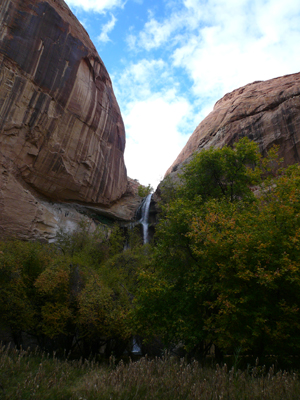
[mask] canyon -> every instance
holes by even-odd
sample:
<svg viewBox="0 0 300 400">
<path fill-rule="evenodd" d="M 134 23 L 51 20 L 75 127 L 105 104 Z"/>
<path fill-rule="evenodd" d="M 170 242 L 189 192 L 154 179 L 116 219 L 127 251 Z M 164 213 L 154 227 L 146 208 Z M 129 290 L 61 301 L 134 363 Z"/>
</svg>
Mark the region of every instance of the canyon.
<svg viewBox="0 0 300 400">
<path fill-rule="evenodd" d="M 283 158 L 285 166 L 300 162 L 300 73 L 296 74 L 288 75 L 265 81 L 254 82 L 228 93 L 216 103 L 212 112 L 198 125 L 181 152 L 165 174 L 176 179 L 183 166 L 188 162 L 194 153 L 213 146 L 217 147 L 230 146 L 245 135 L 257 143 L 262 154 L 263 154 L 274 145 L 279 145 L 279 156 Z"/>
<path fill-rule="evenodd" d="M 0 237 L 15 236 L 20 238 L 52 240 L 59 228 L 74 229 L 85 213 L 100 214 L 115 220 L 131 220 L 141 199 L 136 194 L 135 180 L 128 179 L 124 162 L 125 134 L 124 124 L 108 72 L 83 26 L 72 13 L 63 0 L 29 0 L 3 0 L 0 9 L 0 220 Z"/>
<path fill-rule="evenodd" d="M 120 222 L 126 225 L 133 221 L 142 199 L 138 194 L 138 182 L 128 177 L 124 160 L 124 152 L 126 140 L 124 123 L 113 89 L 111 80 L 103 62 L 84 28 L 63 0 L 2 0 L 0 8 L 0 238 L 15 237 L 22 239 L 52 241 L 59 229 L 73 231 L 84 218 L 93 228 L 99 221 Z M 254 82 L 228 93 L 216 103 L 212 112 L 199 124 L 183 149 L 165 175 L 177 180 L 179 173 L 195 152 L 214 146 L 231 145 L 240 138 L 246 136 L 257 142 L 263 155 L 273 145 L 279 145 L 279 154 L 287 165 L 300 162 L 300 73 L 264 81 Z M 151 200 L 152 215 L 159 196 L 159 189 Z"/>
</svg>

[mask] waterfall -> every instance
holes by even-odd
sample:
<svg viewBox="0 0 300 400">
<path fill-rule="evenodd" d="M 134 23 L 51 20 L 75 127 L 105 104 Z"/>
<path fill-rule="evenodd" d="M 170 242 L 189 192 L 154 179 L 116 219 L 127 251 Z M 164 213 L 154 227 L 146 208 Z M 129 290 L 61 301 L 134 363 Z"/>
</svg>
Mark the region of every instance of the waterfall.
<svg viewBox="0 0 300 400">
<path fill-rule="evenodd" d="M 148 228 L 149 224 L 149 213 L 152 194 L 149 194 L 143 201 L 143 202 L 138 211 L 138 212 L 141 216 L 140 220 L 138 222 L 142 225 L 143 229 L 143 243 L 146 244 L 149 242 Z M 140 347 L 135 336 L 133 336 L 132 341 L 133 339 L 132 346 L 132 353 L 136 355 L 142 355 L 142 352 Z"/>
<path fill-rule="evenodd" d="M 142 224 L 143 230 L 143 243 L 145 244 L 149 242 L 148 232 L 149 218 L 149 213 L 150 205 L 152 194 L 149 194 L 145 199 L 142 205 L 141 210 L 141 216 L 140 223 Z"/>
</svg>

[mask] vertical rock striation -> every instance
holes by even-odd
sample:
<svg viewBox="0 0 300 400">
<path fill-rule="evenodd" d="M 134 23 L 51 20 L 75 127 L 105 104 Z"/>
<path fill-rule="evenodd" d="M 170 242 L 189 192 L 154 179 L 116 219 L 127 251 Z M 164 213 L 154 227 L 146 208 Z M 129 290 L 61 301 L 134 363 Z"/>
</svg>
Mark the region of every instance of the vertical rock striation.
<svg viewBox="0 0 300 400">
<path fill-rule="evenodd" d="M 108 207 L 125 193 L 127 186 L 127 176 L 123 156 L 125 145 L 125 131 L 119 108 L 113 92 L 111 80 L 103 63 L 85 30 L 70 10 L 63 0 L 0 0 L 0 235 L 12 233 L 17 235 L 20 230 L 15 224 L 21 225 L 25 236 L 42 237 L 49 227 L 57 222 L 56 216 L 44 207 L 42 200 L 62 201 Z"/>
</svg>

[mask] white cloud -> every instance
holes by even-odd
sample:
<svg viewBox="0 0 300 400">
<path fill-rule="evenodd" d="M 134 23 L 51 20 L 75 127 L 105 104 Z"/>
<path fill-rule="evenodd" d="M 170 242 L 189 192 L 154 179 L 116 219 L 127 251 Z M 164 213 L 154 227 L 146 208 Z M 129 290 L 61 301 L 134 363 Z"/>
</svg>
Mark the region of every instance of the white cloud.
<svg viewBox="0 0 300 400">
<path fill-rule="evenodd" d="M 116 81 L 116 94 L 122 110 L 127 132 L 126 162 L 129 176 L 137 178 L 144 184 L 156 182 L 173 162 L 184 145 L 187 138 L 211 109 L 214 103 L 227 92 L 254 81 L 268 79 L 300 71 L 300 54 L 299 50 L 300 36 L 300 0 L 173 0 L 169 0 L 167 17 L 162 18 L 149 11 L 148 20 L 141 31 L 137 32 L 133 28 L 127 38 L 127 42 L 135 58 L 135 63 L 128 66 Z M 181 82 L 189 76 L 188 84 Z"/>
<path fill-rule="evenodd" d="M 123 109 L 127 109 L 130 105 L 132 101 L 142 101 L 150 97 L 154 94 L 160 92 L 163 96 L 165 91 L 171 88 L 176 88 L 176 84 L 172 77 L 167 63 L 161 59 L 152 60 L 142 59 L 137 62 L 127 65 L 123 71 L 117 75 L 112 75 L 112 79 L 114 84 L 116 95 L 120 104 Z"/>
<path fill-rule="evenodd" d="M 300 54 L 298 50 L 300 35 L 300 2 L 296 0 L 220 0 L 210 0 L 205 2 L 198 0 L 184 0 L 184 6 L 180 11 L 176 10 L 163 20 L 157 20 L 152 14 L 142 30 L 135 36 L 131 33 L 130 40 L 131 46 L 149 51 L 156 49 L 169 47 L 170 55 L 173 66 L 183 68 L 192 80 L 193 84 L 193 92 L 196 97 L 208 97 L 217 99 L 227 91 L 255 80 L 267 79 L 288 73 L 298 72 L 300 63 Z"/>
<path fill-rule="evenodd" d="M 107 43 L 106 42 L 110 41 L 108 35 L 113 29 L 117 20 L 114 16 L 114 15 L 111 14 L 111 20 L 106 23 L 102 28 L 101 34 L 99 35 L 97 39 L 101 42 Z"/>
<path fill-rule="evenodd" d="M 112 77 L 117 98 L 120 105 L 126 129 L 126 141 L 125 160 L 127 168 L 128 176 L 138 179 L 144 185 L 151 183 L 154 188 L 162 178 L 165 172 L 172 163 L 186 142 L 186 137 L 182 133 L 188 125 L 188 131 L 192 130 L 189 119 L 191 112 L 191 107 L 188 100 L 178 94 L 174 80 L 169 74 L 168 65 L 162 60 L 149 60 L 143 59 L 136 63 L 128 65 L 122 74 Z"/>
<path fill-rule="evenodd" d="M 150 183 L 155 188 L 163 177 L 165 172 L 173 162 L 184 145 L 186 140 L 180 133 L 180 125 L 185 117 L 189 112 L 189 103 L 184 99 L 180 98 L 171 100 L 167 97 L 153 96 L 151 99 L 133 103 L 126 114 L 123 116 L 126 128 L 127 141 L 125 153 L 125 161 L 127 168 L 128 176 L 138 179 L 141 183 L 146 185 Z"/>
<path fill-rule="evenodd" d="M 66 0 L 66 3 L 71 7 L 77 7 L 86 11 L 100 12 L 101 13 L 116 7 L 123 7 L 124 5 L 124 0 Z"/>
<path fill-rule="evenodd" d="M 172 25 L 167 22 L 161 23 L 152 18 L 149 22 L 147 22 L 145 26 L 145 30 L 140 33 L 138 46 L 141 46 L 148 50 L 159 47 L 166 42 L 169 38 L 171 34 L 174 29 Z"/>
<path fill-rule="evenodd" d="M 299 45 L 300 29 L 298 25 L 300 13 L 300 2 L 289 0 L 284 3 L 280 0 L 256 1 L 251 6 L 249 1 L 221 0 L 209 1 L 206 13 L 208 17 L 206 26 L 200 28 L 198 32 L 191 32 L 186 43 L 175 49 L 172 56 L 175 65 L 185 69 L 194 82 L 194 93 L 200 96 L 209 92 L 213 97 L 221 96 L 227 91 L 256 80 L 262 80 L 267 79 L 285 74 L 299 71 L 300 59 L 300 54 L 297 50 Z"/>
<path fill-rule="evenodd" d="M 144 49 L 148 51 L 154 49 L 158 48 L 167 43 L 170 38 L 175 42 L 177 38 L 171 35 L 177 30 L 176 29 L 182 26 L 182 22 L 184 15 L 177 14 L 173 14 L 170 19 L 166 19 L 160 22 L 155 19 L 152 12 L 149 12 L 150 20 L 145 24 L 144 29 L 137 34 L 139 35 L 129 34 L 127 38 L 127 42 L 131 50 L 136 49 Z"/>
</svg>

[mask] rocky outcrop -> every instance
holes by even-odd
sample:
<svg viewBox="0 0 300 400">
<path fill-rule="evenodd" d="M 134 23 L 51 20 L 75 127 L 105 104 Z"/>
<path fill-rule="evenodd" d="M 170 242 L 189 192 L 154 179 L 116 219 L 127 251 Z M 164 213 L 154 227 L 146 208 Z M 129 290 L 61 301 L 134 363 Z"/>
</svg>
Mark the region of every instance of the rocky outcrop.
<svg viewBox="0 0 300 400">
<path fill-rule="evenodd" d="M 128 177 L 127 189 L 124 194 L 119 200 L 112 204 L 108 207 L 101 207 L 85 206 L 84 208 L 87 210 L 93 211 L 94 213 L 102 215 L 114 220 L 127 223 L 135 221 L 136 213 L 140 205 L 143 200 L 143 198 L 138 195 L 138 188 L 139 184 L 137 180 Z"/>
<path fill-rule="evenodd" d="M 127 190 L 127 176 L 123 156 L 125 145 L 125 132 L 123 122 L 108 73 L 86 31 L 62 0 L 2 0 L 0 6 L 0 236 L 13 235 L 29 238 L 47 238 L 54 235 L 60 216 L 59 207 L 69 209 L 69 205 L 56 206 L 57 201 L 107 209 L 121 198 Z M 75 220 L 81 216 L 77 211 L 73 209 Z"/>
<path fill-rule="evenodd" d="M 226 144 L 231 145 L 240 138 L 246 136 L 258 143 L 262 154 L 275 144 L 280 146 L 279 155 L 283 157 L 286 165 L 295 163 L 300 161 L 300 73 L 265 81 L 254 82 L 227 94 L 216 103 L 213 110 L 197 127 L 184 148 L 166 174 L 176 175 L 184 163 L 188 162 L 189 158 L 194 152 L 214 146 L 221 147 Z"/>
</svg>

